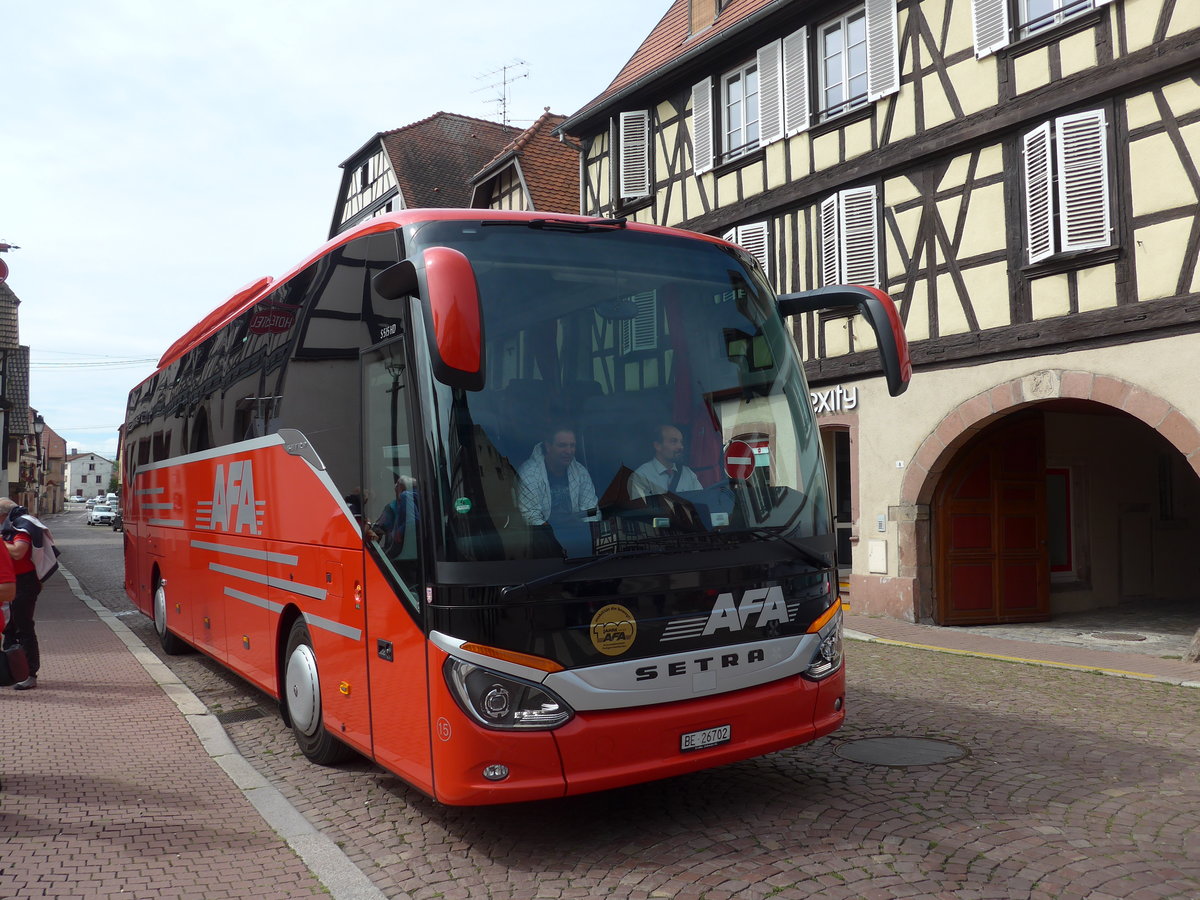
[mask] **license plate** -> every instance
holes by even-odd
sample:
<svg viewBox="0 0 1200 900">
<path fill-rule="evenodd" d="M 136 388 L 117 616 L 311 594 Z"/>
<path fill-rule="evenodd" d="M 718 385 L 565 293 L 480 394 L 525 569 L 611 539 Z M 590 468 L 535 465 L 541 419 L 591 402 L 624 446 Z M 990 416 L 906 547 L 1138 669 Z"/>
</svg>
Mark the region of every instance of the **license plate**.
<svg viewBox="0 0 1200 900">
<path fill-rule="evenodd" d="M 683 734 L 680 740 L 680 751 L 684 752 L 702 749 L 726 743 L 731 740 L 731 726 L 727 724 L 711 728 Z"/>
</svg>

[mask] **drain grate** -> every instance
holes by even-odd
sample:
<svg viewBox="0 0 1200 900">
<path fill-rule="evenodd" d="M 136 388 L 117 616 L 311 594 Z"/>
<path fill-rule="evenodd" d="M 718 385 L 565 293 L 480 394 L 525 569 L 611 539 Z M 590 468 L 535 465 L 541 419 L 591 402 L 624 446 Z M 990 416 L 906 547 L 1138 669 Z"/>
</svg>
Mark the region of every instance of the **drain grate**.
<svg viewBox="0 0 1200 900">
<path fill-rule="evenodd" d="M 217 720 L 224 725 L 254 720 L 263 718 L 265 714 L 261 708 L 254 707 L 223 712 L 216 715 Z"/>
<path fill-rule="evenodd" d="M 1095 638 L 1103 640 L 1116 641 L 1126 641 L 1130 642 L 1145 641 L 1146 637 L 1141 634 L 1125 632 L 1098 632 L 1091 635 Z"/>
<path fill-rule="evenodd" d="M 901 737 L 882 737 L 853 740 L 838 746 L 835 751 L 838 756 L 853 761 L 867 764 L 897 767 L 908 767 L 949 763 L 968 756 L 966 748 L 950 742 L 926 739 Z"/>
</svg>

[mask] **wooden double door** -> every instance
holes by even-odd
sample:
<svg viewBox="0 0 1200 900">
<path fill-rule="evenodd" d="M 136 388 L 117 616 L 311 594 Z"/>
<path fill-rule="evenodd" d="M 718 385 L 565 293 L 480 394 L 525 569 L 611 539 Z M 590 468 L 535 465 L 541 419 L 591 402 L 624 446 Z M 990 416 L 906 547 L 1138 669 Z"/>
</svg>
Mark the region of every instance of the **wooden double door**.
<svg viewBox="0 0 1200 900">
<path fill-rule="evenodd" d="M 935 605 L 937 623 L 944 625 L 985 624 L 1049 619 L 1049 560 L 1047 530 L 1044 417 L 1038 412 L 1009 418 L 985 431 L 959 453 L 942 478 L 934 499 Z"/>
</svg>

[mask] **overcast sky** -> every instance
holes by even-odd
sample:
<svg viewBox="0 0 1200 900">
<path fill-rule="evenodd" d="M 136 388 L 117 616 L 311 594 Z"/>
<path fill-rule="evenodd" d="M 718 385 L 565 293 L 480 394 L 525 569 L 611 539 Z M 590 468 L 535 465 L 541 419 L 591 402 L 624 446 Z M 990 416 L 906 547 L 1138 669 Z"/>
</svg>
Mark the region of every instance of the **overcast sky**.
<svg viewBox="0 0 1200 900">
<path fill-rule="evenodd" d="M 240 287 L 264 275 L 279 276 L 326 240 L 339 183 L 339 164 L 375 134 L 445 111 L 501 121 L 499 70 L 512 64 L 508 104 L 509 124 L 528 126 L 548 105 L 554 113 L 571 114 L 604 89 L 670 5 L 669 0 L 514 0 L 500 5 L 491 0 L 200 0 L 175 4 L 158 1 L 6 0 L 0 20 L 3 50 L 0 114 L 0 241 L 21 246 L 2 257 L 10 268 L 8 283 L 20 299 L 20 340 L 31 347 L 31 402 L 72 447 L 113 457 L 128 390 L 152 372 L 154 362 L 176 338 Z"/>
</svg>

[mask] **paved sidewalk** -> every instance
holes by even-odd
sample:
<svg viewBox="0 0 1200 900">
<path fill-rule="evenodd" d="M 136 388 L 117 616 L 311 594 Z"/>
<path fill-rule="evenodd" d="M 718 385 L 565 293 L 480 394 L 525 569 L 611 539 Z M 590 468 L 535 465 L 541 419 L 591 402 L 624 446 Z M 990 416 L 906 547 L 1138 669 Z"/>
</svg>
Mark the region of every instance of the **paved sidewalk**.
<svg viewBox="0 0 1200 900">
<path fill-rule="evenodd" d="M 1177 659 L 1165 659 L 1147 655 L 1052 643 L 1048 631 L 1037 640 L 1021 640 L 988 636 L 976 630 L 913 624 L 887 618 L 847 615 L 844 619 L 845 634 L 850 639 L 868 640 L 958 654 L 1088 671 L 1097 671 L 1117 676 L 1164 682 L 1192 687 L 1200 687 L 1200 664 L 1187 663 Z"/>
<path fill-rule="evenodd" d="M 300 897 L 373 898 L 382 896 L 332 843 L 320 834 L 238 755 L 217 721 L 117 617 L 83 594 L 74 578 L 65 572 L 48 580 L 36 608 L 42 663 L 37 690 L 0 690 L 0 898 L 296 898 Z"/>
</svg>

